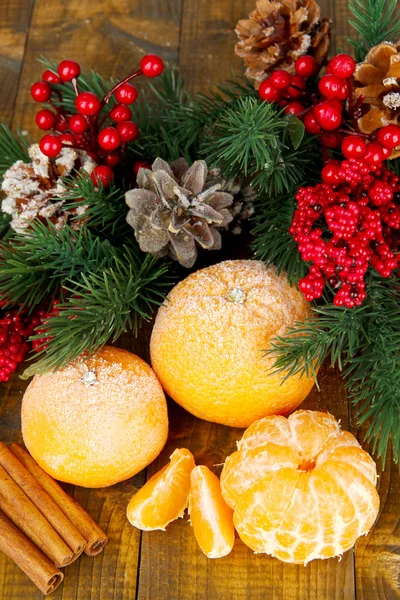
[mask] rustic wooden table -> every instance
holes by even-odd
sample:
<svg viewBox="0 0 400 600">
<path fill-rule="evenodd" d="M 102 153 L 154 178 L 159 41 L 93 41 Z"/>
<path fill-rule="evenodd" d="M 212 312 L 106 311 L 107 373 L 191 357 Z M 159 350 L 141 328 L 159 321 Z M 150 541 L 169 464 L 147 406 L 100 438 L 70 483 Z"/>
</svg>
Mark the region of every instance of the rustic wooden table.
<svg viewBox="0 0 400 600">
<path fill-rule="evenodd" d="M 95 559 L 84 556 L 65 570 L 65 582 L 53 595 L 53 599 L 74 600 L 266 600 L 392 600 L 400 598 L 400 482 L 398 468 L 389 459 L 378 481 L 382 512 L 372 532 L 339 560 L 315 561 L 305 567 L 288 565 L 264 555 L 255 555 L 238 540 L 230 556 L 217 560 L 207 560 L 198 548 L 186 518 L 171 524 L 166 532 L 142 533 L 130 526 L 125 517 L 126 506 L 130 497 L 167 459 L 174 448 L 181 446 L 191 448 L 198 462 L 211 466 L 223 462 L 225 456 L 234 450 L 239 431 L 198 420 L 171 403 L 170 410 L 171 431 L 166 449 L 150 468 L 128 481 L 105 490 L 67 489 L 109 533 L 110 541 L 103 554 Z M 229 78 L 232 67 L 242 68 L 233 53 L 235 23 L 253 8 L 253 0 L 78 0 L 3 0 L 0 4 L 0 116 L 14 127 L 20 126 L 38 136 L 32 121 L 36 108 L 30 98 L 29 87 L 42 71 L 36 59 L 42 55 L 54 59 L 71 58 L 108 76 L 122 76 L 138 64 L 139 58 L 146 52 L 158 52 L 165 60 L 179 64 L 189 88 L 205 91 L 211 83 Z M 321 392 L 313 391 L 303 406 L 328 411 L 341 420 L 343 427 L 355 431 L 354 412 L 337 373 L 325 368 L 320 378 Z M 20 403 L 26 384 L 16 375 L 0 389 L 0 439 L 6 442 L 20 441 Z M 22 572 L 4 557 L 0 555 L 0 599 L 5 600 L 38 600 L 42 595 Z M 335 18 L 335 47 L 343 49 L 349 30 L 346 0 L 321 0 L 323 12 Z M 149 326 L 136 341 L 127 335 L 121 342 L 122 346 L 148 359 Z"/>
</svg>

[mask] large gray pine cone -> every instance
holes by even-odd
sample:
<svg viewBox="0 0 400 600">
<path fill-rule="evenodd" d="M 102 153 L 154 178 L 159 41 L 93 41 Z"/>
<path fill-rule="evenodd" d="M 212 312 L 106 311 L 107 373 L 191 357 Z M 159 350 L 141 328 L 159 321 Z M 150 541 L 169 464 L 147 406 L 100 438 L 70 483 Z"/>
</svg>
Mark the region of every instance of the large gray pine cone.
<svg viewBox="0 0 400 600">
<path fill-rule="evenodd" d="M 184 158 L 180 158 L 170 165 L 158 157 L 150 169 L 140 168 L 137 178 L 138 188 L 128 191 L 125 196 L 126 202 L 130 208 L 126 220 L 133 228 L 141 250 L 157 256 L 169 256 L 187 268 L 192 267 L 196 260 L 198 246 L 208 250 L 217 250 L 221 248 L 221 235 L 218 229 L 224 229 L 233 220 L 232 209 L 234 195 L 221 190 L 222 185 L 215 176 L 211 179 L 208 175 L 208 167 L 204 160 L 195 161 L 190 168 Z"/>
</svg>

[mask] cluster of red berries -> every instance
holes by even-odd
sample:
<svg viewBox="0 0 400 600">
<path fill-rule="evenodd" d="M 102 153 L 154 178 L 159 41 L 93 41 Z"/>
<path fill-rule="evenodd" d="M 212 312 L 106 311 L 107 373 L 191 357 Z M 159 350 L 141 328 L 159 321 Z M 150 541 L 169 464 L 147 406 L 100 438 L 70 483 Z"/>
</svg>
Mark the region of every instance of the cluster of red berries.
<svg viewBox="0 0 400 600">
<path fill-rule="evenodd" d="M 314 58 L 307 55 L 299 57 L 294 64 L 296 75 L 291 76 L 287 71 L 279 70 L 273 72 L 269 78 L 261 83 L 259 90 L 260 98 L 269 102 L 278 102 L 286 114 L 292 114 L 303 120 L 306 131 L 314 135 L 321 134 L 324 144 L 328 147 L 335 147 L 340 144 L 340 137 L 330 134 L 341 126 L 343 119 L 343 113 L 346 99 L 350 97 L 352 103 L 352 94 L 350 81 L 355 69 L 356 64 L 353 58 L 345 54 L 339 54 L 332 59 L 327 66 L 326 73 L 319 81 L 318 86 L 319 94 L 307 90 L 306 80 L 316 75 L 320 68 Z"/>
<path fill-rule="evenodd" d="M 18 310 L 14 309 L 6 312 L 0 320 L 0 382 L 4 382 L 9 380 L 10 374 L 16 370 L 18 364 L 24 360 L 29 348 L 27 339 L 32 333 L 34 329 L 40 322 L 37 316 L 31 317 L 21 314 Z"/>
<path fill-rule="evenodd" d="M 96 184 L 101 180 L 106 187 L 113 178 L 113 170 L 121 161 L 127 143 L 134 141 L 139 135 L 138 126 L 131 120 L 132 112 L 129 106 L 137 99 L 137 90 L 128 81 L 142 74 L 148 77 L 157 77 L 163 70 L 163 61 L 159 56 L 149 54 L 142 58 L 139 69 L 117 84 L 101 99 L 91 91 L 79 91 L 80 64 L 71 60 L 64 60 L 58 65 L 57 74 L 47 69 L 42 76 L 42 80 L 33 84 L 31 88 L 31 95 L 35 101 L 48 104 L 53 110 L 47 108 L 39 111 L 36 116 L 36 123 L 40 129 L 54 133 L 44 135 L 40 142 L 40 148 L 44 155 L 51 158 L 58 156 L 64 146 L 84 150 L 93 158 L 98 165 L 92 173 L 92 179 Z M 75 103 L 76 113 L 68 114 L 62 104 L 62 92 L 58 86 L 71 82 L 76 95 Z M 106 113 L 105 108 L 113 97 L 113 105 Z"/>
<path fill-rule="evenodd" d="M 303 260 L 312 263 L 309 274 L 299 282 L 299 288 L 309 301 L 321 297 L 327 282 L 336 292 L 334 303 L 339 306 L 352 307 L 361 305 L 366 297 L 365 275 L 371 266 L 384 277 L 389 277 L 393 270 L 399 266 L 400 262 L 395 253 L 397 249 L 395 231 L 400 229 L 400 178 L 383 166 L 383 161 L 400 142 L 400 127 L 392 125 L 379 129 L 378 141 L 368 143 L 360 135 L 350 135 L 342 142 L 342 149 L 345 159 L 340 162 L 331 159 L 322 170 L 322 182 L 314 187 L 300 188 L 296 194 L 297 208 L 289 231 L 296 242 Z"/>
</svg>

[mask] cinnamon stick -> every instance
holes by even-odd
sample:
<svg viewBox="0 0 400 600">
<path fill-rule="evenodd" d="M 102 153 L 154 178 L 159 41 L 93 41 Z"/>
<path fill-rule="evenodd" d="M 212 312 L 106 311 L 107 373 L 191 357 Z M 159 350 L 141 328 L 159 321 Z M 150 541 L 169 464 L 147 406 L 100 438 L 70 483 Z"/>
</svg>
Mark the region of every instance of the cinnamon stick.
<svg viewBox="0 0 400 600">
<path fill-rule="evenodd" d="M 15 562 L 35 584 L 43 594 L 47 595 L 54 591 L 62 582 L 64 575 L 50 561 L 4 514 L 0 512 L 0 550 Z"/>
<path fill-rule="evenodd" d="M 42 514 L 21 489 L 11 478 L 5 470 L 0 465 L 0 510 L 58 567 L 65 566 L 71 563 L 75 558 L 74 554 L 61 538 Z"/>
<path fill-rule="evenodd" d="M 27 451 L 18 444 L 15 443 L 10 446 L 12 452 L 35 478 L 42 487 L 51 497 L 68 518 L 83 536 L 87 543 L 85 549 L 85 553 L 92 557 L 99 554 L 107 543 L 108 539 L 106 535 L 87 512 L 72 498 L 68 495 L 58 483 L 40 467 Z"/>
<path fill-rule="evenodd" d="M 25 493 L 32 502 L 46 518 L 60 536 L 73 552 L 76 557 L 82 553 L 86 545 L 85 539 L 69 520 L 59 507 L 41 486 L 26 468 L 4 443 L 0 442 L 0 464 L 14 481 Z"/>
</svg>

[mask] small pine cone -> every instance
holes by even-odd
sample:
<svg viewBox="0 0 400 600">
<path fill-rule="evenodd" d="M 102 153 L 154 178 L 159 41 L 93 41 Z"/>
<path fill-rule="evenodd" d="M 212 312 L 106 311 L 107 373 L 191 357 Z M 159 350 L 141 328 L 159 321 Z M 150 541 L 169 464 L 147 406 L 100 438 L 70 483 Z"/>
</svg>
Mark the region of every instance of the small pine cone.
<svg viewBox="0 0 400 600">
<path fill-rule="evenodd" d="M 239 40 L 235 47 L 235 53 L 242 58 L 246 66 L 246 77 L 255 80 L 255 88 L 258 89 L 261 82 L 275 69 L 280 68 L 294 74 L 294 63 L 299 56 L 306 54 L 312 55 L 320 65 L 324 64 L 329 50 L 332 25 L 331 20 L 325 18 L 320 21 L 320 8 L 314 0 L 257 0 L 256 9 L 250 14 L 248 19 L 240 20 L 235 30 Z"/>
<path fill-rule="evenodd" d="M 400 43 L 394 44 L 386 41 L 370 49 L 364 61 L 357 65 L 354 75 L 355 85 L 355 98 L 363 97 L 363 102 L 361 106 L 361 115 L 357 121 L 359 129 L 362 133 L 370 134 L 382 127 L 389 124 L 398 124 L 400 113 Z M 390 159 L 400 156 L 400 148 L 396 148 L 391 154 Z"/>
<path fill-rule="evenodd" d="M 233 195 L 222 190 L 222 179 L 215 175 L 209 179 L 206 162 L 201 160 L 194 162 L 190 168 L 182 157 L 170 165 L 158 157 L 153 164 L 151 170 L 143 168 L 139 170 L 137 178 L 138 188 L 127 192 L 125 198 L 130 209 L 127 216 L 127 221 L 133 228 L 141 250 L 157 256 L 169 256 L 187 268 L 192 267 L 196 260 L 198 246 L 208 250 L 217 250 L 221 248 L 221 235 L 219 230 L 224 229 L 233 219 L 232 211 Z"/>
<path fill-rule="evenodd" d="M 68 176 L 78 169 L 83 169 L 90 174 L 96 163 L 84 152 L 67 148 L 63 148 L 59 156 L 54 160 L 49 159 L 41 152 L 38 144 L 33 144 L 28 151 L 32 163 L 25 163 L 19 160 L 15 163 L 5 172 L 2 183 L 2 189 L 6 196 L 2 203 L 2 211 L 11 215 L 12 219 L 10 223 L 11 228 L 19 232 L 26 230 L 35 219 L 43 222 L 50 221 L 60 230 L 72 217 L 85 212 L 86 208 L 82 206 L 67 210 L 63 209 L 64 201 L 62 197 L 65 191 L 61 178 Z"/>
</svg>

